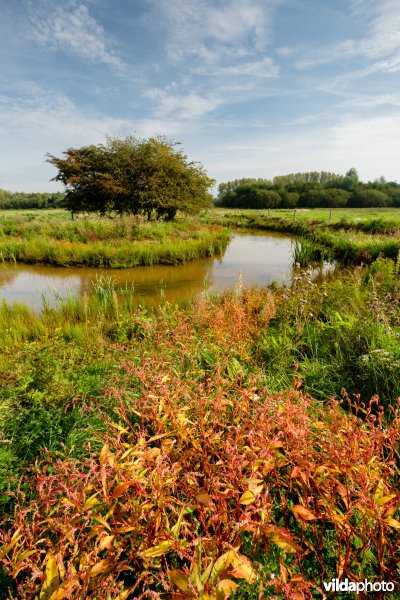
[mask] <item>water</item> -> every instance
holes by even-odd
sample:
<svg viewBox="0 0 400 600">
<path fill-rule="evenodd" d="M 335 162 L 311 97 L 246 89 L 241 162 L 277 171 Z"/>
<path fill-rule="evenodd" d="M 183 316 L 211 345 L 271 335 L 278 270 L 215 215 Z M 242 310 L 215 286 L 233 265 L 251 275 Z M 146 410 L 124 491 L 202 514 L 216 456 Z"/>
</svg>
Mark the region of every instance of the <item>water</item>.
<svg viewBox="0 0 400 600">
<path fill-rule="evenodd" d="M 22 302 L 37 310 L 42 306 L 43 294 L 52 303 L 58 298 L 89 291 L 98 275 L 110 275 L 115 282 L 116 289 L 133 289 L 135 303 L 140 304 L 157 304 L 163 299 L 173 302 L 184 302 L 205 291 L 220 291 L 234 288 L 240 277 L 245 285 L 267 286 L 273 281 L 280 283 L 290 283 L 292 270 L 291 261 L 292 238 L 280 233 L 236 233 L 222 257 L 197 260 L 178 266 L 165 266 L 139 267 L 124 269 L 71 268 L 6 263 L 0 266 L 0 300 L 4 299 L 9 303 Z"/>
</svg>

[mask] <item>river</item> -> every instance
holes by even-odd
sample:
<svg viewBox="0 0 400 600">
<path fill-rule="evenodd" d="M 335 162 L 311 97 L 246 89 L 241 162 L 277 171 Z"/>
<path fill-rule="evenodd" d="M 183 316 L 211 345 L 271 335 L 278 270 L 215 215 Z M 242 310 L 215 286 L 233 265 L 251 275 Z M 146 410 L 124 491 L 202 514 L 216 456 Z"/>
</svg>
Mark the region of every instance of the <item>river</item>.
<svg viewBox="0 0 400 600">
<path fill-rule="evenodd" d="M 245 232 L 247 233 L 235 233 L 223 256 L 193 261 L 177 266 L 165 266 L 139 267 L 123 269 L 69 268 L 48 266 L 4 263 L 0 267 L 0 300 L 5 299 L 7 303 L 22 302 L 38 311 L 42 305 L 44 295 L 50 303 L 56 302 L 57 297 L 63 298 L 88 291 L 99 276 L 110 276 L 114 280 L 116 289 L 132 290 L 136 304 L 157 304 L 163 299 L 173 302 L 185 302 L 206 290 L 219 291 L 235 288 L 240 278 L 244 285 L 266 286 L 273 281 L 280 283 L 290 283 L 292 268 L 291 250 L 294 239 L 289 236 L 275 233 Z"/>
</svg>

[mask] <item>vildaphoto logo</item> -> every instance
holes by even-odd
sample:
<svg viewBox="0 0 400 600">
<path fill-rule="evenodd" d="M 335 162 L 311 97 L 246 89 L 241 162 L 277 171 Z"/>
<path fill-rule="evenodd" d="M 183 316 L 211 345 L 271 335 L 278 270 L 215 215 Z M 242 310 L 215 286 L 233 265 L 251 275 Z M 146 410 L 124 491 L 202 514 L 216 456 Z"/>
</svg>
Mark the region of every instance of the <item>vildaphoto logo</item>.
<svg viewBox="0 0 400 600">
<path fill-rule="evenodd" d="M 326 592 L 356 592 L 356 594 L 363 592 L 393 592 L 395 587 L 394 583 L 382 581 L 378 582 L 370 582 L 366 580 L 358 582 L 349 581 L 348 579 L 340 580 L 336 578 L 331 580 L 330 582 L 322 582 Z"/>
</svg>

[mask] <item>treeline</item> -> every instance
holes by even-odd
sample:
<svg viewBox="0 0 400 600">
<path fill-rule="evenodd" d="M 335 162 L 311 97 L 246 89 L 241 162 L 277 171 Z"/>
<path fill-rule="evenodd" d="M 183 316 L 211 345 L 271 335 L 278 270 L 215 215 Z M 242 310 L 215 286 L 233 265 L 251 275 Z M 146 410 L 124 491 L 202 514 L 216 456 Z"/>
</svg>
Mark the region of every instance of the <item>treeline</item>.
<svg viewBox="0 0 400 600">
<path fill-rule="evenodd" d="M 218 196 L 215 201 L 215 206 L 226 207 L 263 209 L 268 208 L 331 208 L 350 207 L 357 208 L 380 207 L 400 207 L 400 184 L 393 182 L 388 182 L 382 177 L 375 181 L 366 183 L 360 181 L 357 171 L 353 167 L 344 176 L 328 172 L 312 172 L 291 174 L 276 177 L 271 180 L 248 178 L 240 179 L 220 184 Z"/>
<path fill-rule="evenodd" d="M 0 210 L 17 209 L 40 209 L 57 208 L 62 206 L 65 195 L 61 192 L 49 193 L 37 193 L 15 192 L 0 189 Z"/>
</svg>

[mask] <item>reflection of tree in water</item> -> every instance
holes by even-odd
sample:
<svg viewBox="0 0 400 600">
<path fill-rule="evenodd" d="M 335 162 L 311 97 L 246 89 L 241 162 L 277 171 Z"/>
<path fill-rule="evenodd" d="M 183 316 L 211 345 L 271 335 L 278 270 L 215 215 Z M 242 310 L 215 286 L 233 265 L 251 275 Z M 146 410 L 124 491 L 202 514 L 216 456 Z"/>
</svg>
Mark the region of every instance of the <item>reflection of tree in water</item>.
<svg viewBox="0 0 400 600">
<path fill-rule="evenodd" d="M 14 280 L 18 274 L 18 271 L 15 269 L 13 269 L 13 265 L 9 265 L 5 264 L 0 266 L 0 288 L 7 286 L 5 285 L 10 285 Z"/>
</svg>

